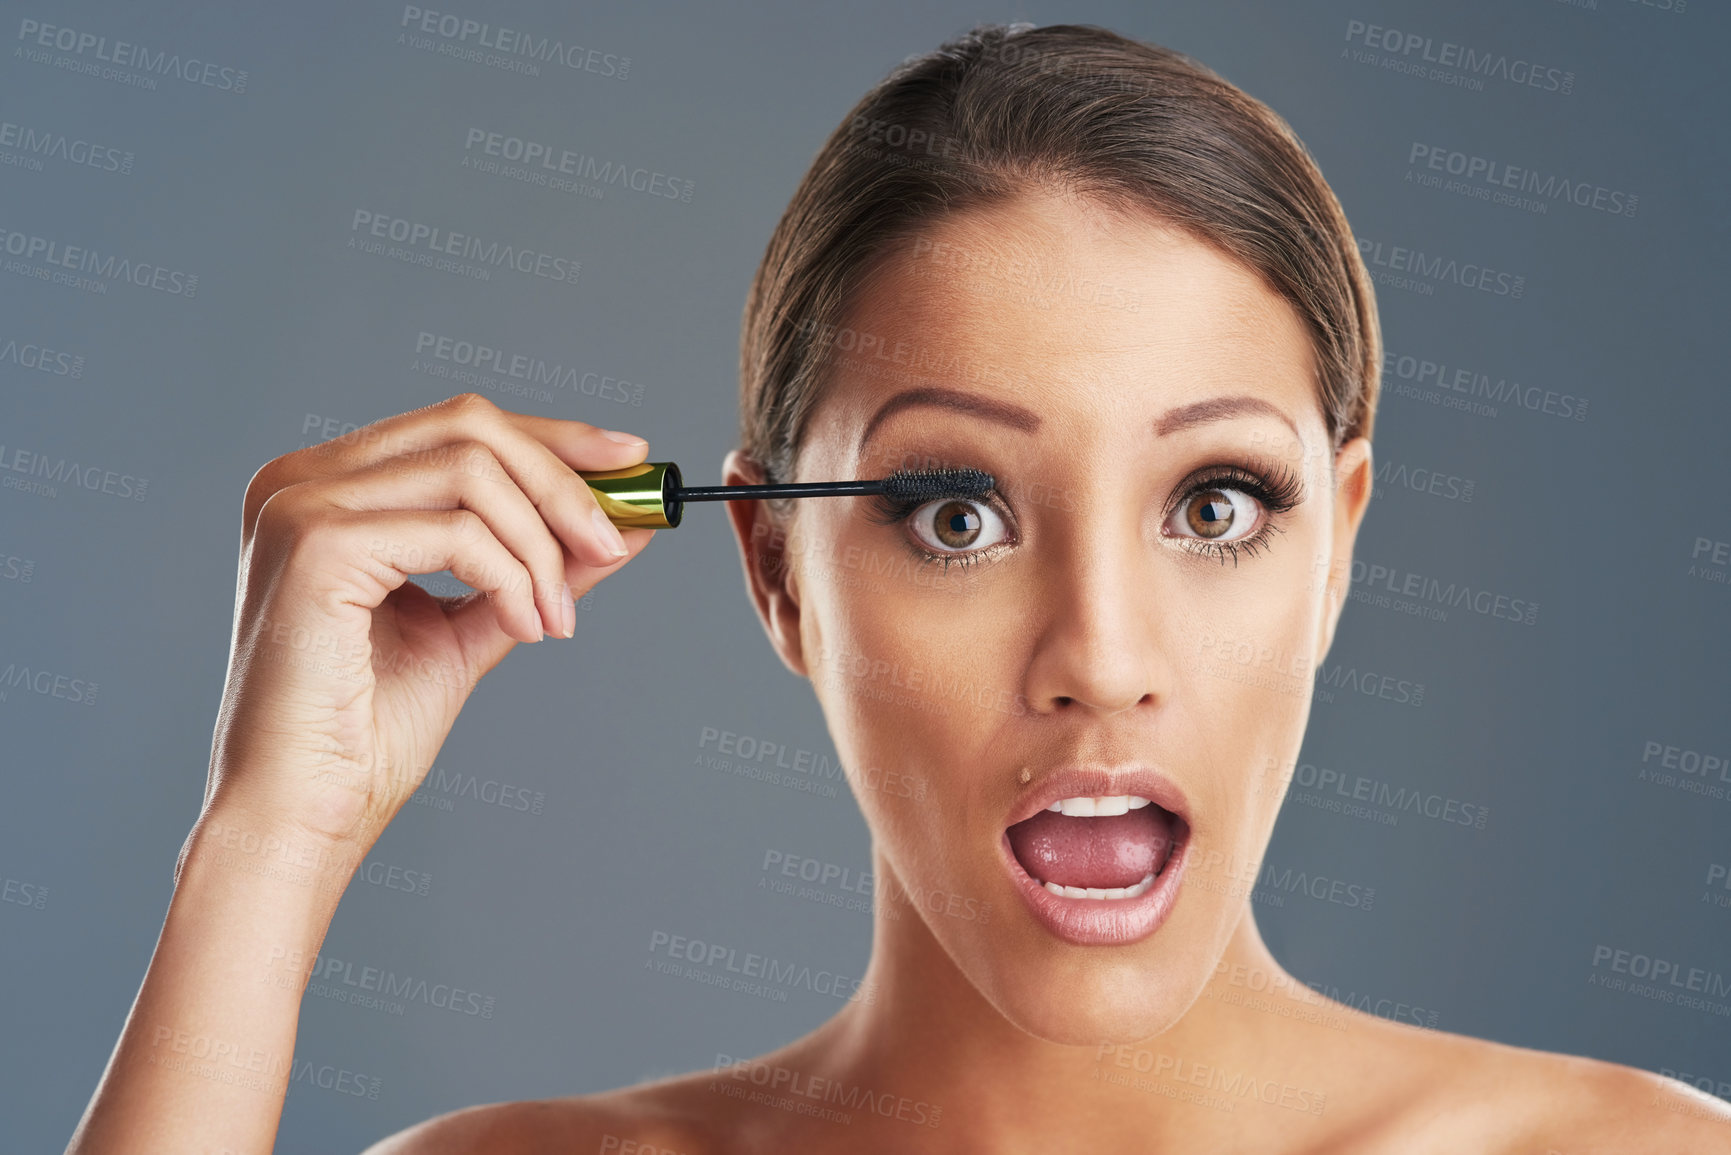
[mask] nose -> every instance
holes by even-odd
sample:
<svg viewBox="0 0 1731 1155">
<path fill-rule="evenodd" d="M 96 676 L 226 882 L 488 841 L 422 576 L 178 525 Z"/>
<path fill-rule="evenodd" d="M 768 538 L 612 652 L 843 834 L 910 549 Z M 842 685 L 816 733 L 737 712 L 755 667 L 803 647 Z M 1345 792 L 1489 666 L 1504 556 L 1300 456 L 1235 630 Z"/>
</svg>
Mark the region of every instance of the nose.
<svg viewBox="0 0 1731 1155">
<path fill-rule="evenodd" d="M 1097 528 L 1078 541 L 1065 534 L 1043 551 L 1039 609 L 1030 624 L 1036 632 L 1025 694 L 1032 709 L 1043 714 L 1084 709 L 1109 717 L 1137 707 L 1150 708 L 1163 698 L 1170 674 L 1169 657 L 1160 641 L 1160 607 L 1150 543 L 1143 542 L 1133 526 L 1109 534 Z"/>
</svg>

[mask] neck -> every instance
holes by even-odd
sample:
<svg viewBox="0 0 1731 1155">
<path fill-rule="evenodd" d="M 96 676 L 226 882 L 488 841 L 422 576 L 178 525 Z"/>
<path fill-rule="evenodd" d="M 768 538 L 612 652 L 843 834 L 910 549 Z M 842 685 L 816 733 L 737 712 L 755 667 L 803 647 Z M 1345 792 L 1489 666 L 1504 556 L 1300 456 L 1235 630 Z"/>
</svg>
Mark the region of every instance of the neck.
<svg viewBox="0 0 1731 1155">
<path fill-rule="evenodd" d="M 1041 1152 L 1128 1141 L 1139 1151 L 1196 1150 L 1199 1138 L 1215 1133 L 1238 1143 L 1267 1123 L 1272 1139 L 1291 1132 L 1294 1115 L 1268 1106 L 1271 1082 L 1292 1105 L 1301 1101 L 1290 1089 L 1305 1090 L 1305 1051 L 1326 1040 L 1279 1011 L 1322 1002 L 1282 968 L 1261 938 L 1248 900 L 1214 974 L 1192 1007 L 1163 1034 L 1119 1047 L 1059 1045 L 1028 1034 L 1001 1015 L 960 972 L 911 904 L 879 902 L 872 957 L 864 979 L 872 1001 L 851 1003 L 812 1035 L 792 1046 L 826 1071 L 884 1096 L 940 1108 L 938 1128 L 909 1127 L 902 1150 Z M 901 892 L 887 861 L 874 853 L 881 888 Z M 1262 1103 L 1243 1101 L 1251 1080 Z"/>
</svg>

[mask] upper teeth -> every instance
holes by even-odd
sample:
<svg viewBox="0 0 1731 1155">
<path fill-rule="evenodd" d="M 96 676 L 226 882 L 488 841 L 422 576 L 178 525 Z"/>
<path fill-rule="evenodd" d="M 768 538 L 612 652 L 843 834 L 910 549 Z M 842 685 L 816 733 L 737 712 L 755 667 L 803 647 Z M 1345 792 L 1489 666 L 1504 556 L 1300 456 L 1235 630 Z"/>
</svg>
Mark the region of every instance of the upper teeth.
<svg viewBox="0 0 1731 1155">
<path fill-rule="evenodd" d="M 1044 888 L 1055 894 L 1070 898 L 1105 899 L 1137 898 L 1151 889 L 1156 873 L 1150 872 L 1135 884 L 1124 888 L 1085 888 L 1063 885 L 1052 882 L 1042 882 Z"/>
<path fill-rule="evenodd" d="M 1054 802 L 1046 809 L 1070 816 L 1108 816 L 1121 814 L 1150 805 L 1152 800 L 1136 795 L 1117 795 L 1113 796 L 1081 796 L 1066 798 Z"/>
</svg>

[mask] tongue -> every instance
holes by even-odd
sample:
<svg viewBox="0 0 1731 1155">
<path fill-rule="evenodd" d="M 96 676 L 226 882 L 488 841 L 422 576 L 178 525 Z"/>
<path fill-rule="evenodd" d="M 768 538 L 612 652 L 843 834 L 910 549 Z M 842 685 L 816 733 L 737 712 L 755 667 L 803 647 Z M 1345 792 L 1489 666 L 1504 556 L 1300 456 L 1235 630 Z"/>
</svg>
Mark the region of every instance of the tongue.
<svg viewBox="0 0 1731 1155">
<path fill-rule="evenodd" d="M 1119 815 L 1100 817 L 1067 816 L 1047 809 L 1007 829 L 1011 848 L 1023 868 L 1036 880 L 1068 886 L 1108 889 L 1132 886 L 1163 867 L 1174 841 L 1173 815 L 1156 805 L 1150 805 Z"/>
</svg>

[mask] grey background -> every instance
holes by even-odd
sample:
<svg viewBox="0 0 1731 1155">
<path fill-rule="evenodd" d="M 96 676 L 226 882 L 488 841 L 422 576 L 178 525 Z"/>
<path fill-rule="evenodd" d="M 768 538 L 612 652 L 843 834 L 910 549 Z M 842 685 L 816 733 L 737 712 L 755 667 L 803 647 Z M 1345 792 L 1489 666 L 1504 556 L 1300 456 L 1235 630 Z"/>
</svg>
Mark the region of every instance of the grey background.
<svg viewBox="0 0 1731 1155">
<path fill-rule="evenodd" d="M 1473 482 L 1470 503 L 1384 484 L 1361 538 L 1361 559 L 1539 603 L 1531 627 L 1455 609 L 1432 622 L 1359 601 L 1346 612 L 1332 662 L 1425 685 L 1420 707 L 1344 693 L 1314 707 L 1305 761 L 1489 807 L 1483 831 L 1406 814 L 1392 827 L 1288 801 L 1267 860 L 1376 889 L 1369 911 L 1291 895 L 1256 905 L 1269 944 L 1296 974 L 1332 992 L 1423 1007 L 1441 1029 L 1731 1082 L 1731 1018 L 1588 985 L 1601 944 L 1731 974 L 1731 911 L 1708 900 L 1709 868 L 1731 861 L 1731 802 L 1640 779 L 1646 742 L 1731 756 L 1726 643 L 1731 587 L 1690 571 L 1697 540 L 1731 541 L 1731 404 L 1725 385 L 1727 19 L 1715 5 L 1504 3 L 795 4 L 425 5 L 630 57 L 625 80 L 548 65 L 534 78 L 398 45 L 400 4 L 1 4 L 0 119 L 133 152 L 127 175 L 68 164 L 0 165 L 0 227 L 198 273 L 193 299 L 116 282 L 105 295 L 0 272 L 0 343 L 45 345 L 84 358 L 77 377 L 0 360 L 0 445 L 149 479 L 143 501 L 62 485 L 54 495 L 0 488 L 0 664 L 97 683 L 92 705 L 5 685 L 0 924 L 0 1147 L 60 1150 L 102 1069 L 154 946 L 178 849 L 199 805 L 228 644 L 241 490 L 265 459 L 314 440 L 307 418 L 361 424 L 468 388 L 411 368 L 417 332 L 446 333 L 643 385 L 640 406 L 561 389 L 551 402 L 480 389 L 507 407 L 627 428 L 710 485 L 735 429 L 738 322 L 746 286 L 775 220 L 819 142 L 863 91 L 893 65 L 982 19 L 1095 22 L 1192 53 L 1282 113 L 1313 150 L 1360 236 L 1524 276 L 1520 300 L 1439 283 L 1430 294 L 1379 286 L 1387 348 L 1589 401 L 1579 422 L 1506 404 L 1482 416 L 1385 392 L 1377 429 L 1378 460 Z M 820 1023 L 841 1004 L 798 989 L 782 1004 L 645 971 L 651 932 L 659 929 L 859 975 L 869 954 L 870 917 L 759 890 L 769 848 L 867 870 L 868 836 L 854 804 L 699 765 L 705 726 L 834 757 L 815 699 L 776 662 L 747 603 L 723 516 L 699 510 L 580 612 L 576 643 L 523 648 L 479 687 L 438 766 L 545 796 L 530 814 L 448 791 L 403 811 L 372 860 L 431 875 L 425 896 L 356 881 L 326 941 L 327 954 L 492 995 L 490 1019 L 412 1003 L 398 1016 L 308 996 L 296 1055 L 376 1082 L 377 1098 L 294 1084 L 279 1149 L 350 1150 L 431 1114 L 471 1103 L 602 1089 L 772 1048 Z M 355 209 L 393 213 L 582 260 L 575 287 L 502 272 L 484 284 L 347 249 Z M 689 204 L 619 191 L 587 200 L 461 168 L 469 127 L 539 139 L 692 181 Z M 244 94 L 163 78 L 152 92 L 31 60 L 16 51 L 27 18 L 246 68 Z M 1639 195 L 1634 217 L 1558 203 L 1540 215 L 1406 182 L 1417 141 Z M 1342 57 L 1355 19 L 1572 71 L 1568 95 L 1491 79 L 1478 92 Z M 653 714 L 638 695 L 652 681 L 665 691 Z"/>
</svg>

